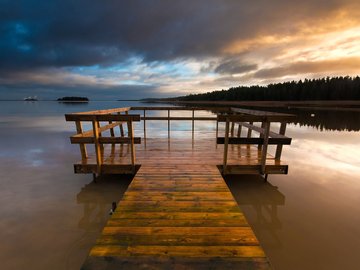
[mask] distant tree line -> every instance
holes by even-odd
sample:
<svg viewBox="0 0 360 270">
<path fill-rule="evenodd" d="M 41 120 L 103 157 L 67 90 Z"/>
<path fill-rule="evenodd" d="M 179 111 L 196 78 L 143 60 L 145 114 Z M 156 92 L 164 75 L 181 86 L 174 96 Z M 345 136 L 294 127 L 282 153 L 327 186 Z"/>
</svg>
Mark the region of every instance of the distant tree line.
<svg viewBox="0 0 360 270">
<path fill-rule="evenodd" d="M 90 100 L 86 97 L 70 96 L 65 96 L 67 97 L 58 98 L 57 101 L 65 101 L 70 102 L 79 101 L 86 102 Z"/>
<path fill-rule="evenodd" d="M 170 101 L 254 101 L 295 101 L 318 100 L 360 100 L 360 76 L 352 77 L 346 76 L 344 77 L 329 77 L 318 79 L 308 79 L 296 81 L 292 81 L 280 83 L 270 84 L 266 86 L 244 86 L 232 87 L 227 90 L 214 91 L 202 94 L 190 94 L 190 95 L 166 99 Z"/>
</svg>

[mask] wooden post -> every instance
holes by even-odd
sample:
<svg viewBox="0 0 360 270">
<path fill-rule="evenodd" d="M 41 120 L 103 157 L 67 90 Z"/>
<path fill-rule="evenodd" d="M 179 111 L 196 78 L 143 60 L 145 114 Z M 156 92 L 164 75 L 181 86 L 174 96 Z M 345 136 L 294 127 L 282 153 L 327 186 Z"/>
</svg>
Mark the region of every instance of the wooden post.
<svg viewBox="0 0 360 270">
<path fill-rule="evenodd" d="M 264 174 L 265 174 L 266 159 L 267 155 L 268 143 L 269 139 L 270 127 L 270 123 L 271 122 L 267 121 L 262 123 L 264 123 L 264 129 L 265 129 L 263 137 L 264 138 L 264 142 L 262 146 L 261 161 L 261 173 Z"/>
<path fill-rule="evenodd" d="M 135 168 L 135 150 L 134 139 L 133 128 L 132 121 L 128 121 L 128 125 L 129 129 L 128 131 L 129 137 L 131 140 L 131 162 L 134 170 Z"/>
<path fill-rule="evenodd" d="M 146 116 L 146 110 L 144 109 L 143 113 L 144 117 L 143 122 L 144 120 L 143 124 L 144 126 L 143 125 L 144 131 L 144 138 L 146 138 L 146 118 L 145 120 Z"/>
<path fill-rule="evenodd" d="M 170 138 L 170 110 L 168 110 L 168 138 Z"/>
<path fill-rule="evenodd" d="M 266 125 L 264 120 L 263 122 L 262 120 L 261 128 L 264 129 L 265 125 Z M 264 134 L 260 133 L 259 138 L 264 138 Z M 258 146 L 258 149 L 261 149 L 262 147 L 262 146 L 260 143 Z"/>
<path fill-rule="evenodd" d="M 192 140 L 194 140 L 194 108 L 192 111 Z"/>
<path fill-rule="evenodd" d="M 252 129 L 250 128 L 248 128 L 248 130 L 247 137 L 250 138 L 251 138 L 252 133 Z M 253 125 L 253 122 L 249 122 L 250 125 Z"/>
<path fill-rule="evenodd" d="M 276 150 L 275 159 L 280 160 L 283 146 L 282 144 L 278 144 Z M 285 135 L 286 129 L 286 122 L 282 122 L 284 123 L 281 123 L 279 134 L 281 135 Z"/>
<path fill-rule="evenodd" d="M 78 145 L 80 146 L 80 150 L 82 158 L 82 160 L 84 160 L 88 157 L 87 152 L 86 146 L 87 145 L 83 144 Z M 76 129 L 78 134 L 84 133 L 83 132 L 82 125 L 80 121 L 76 121 L 75 123 L 76 125 Z"/>
<path fill-rule="evenodd" d="M 242 128 L 241 124 L 239 124 L 238 129 L 237 137 L 240 137 L 241 136 L 241 132 Z"/>
<path fill-rule="evenodd" d="M 119 126 L 120 132 L 121 137 L 124 137 L 124 130 L 122 122 Z M 121 112 L 118 112 L 118 115 L 121 115 Z"/>
<path fill-rule="evenodd" d="M 114 128 L 110 128 L 110 135 L 111 137 L 115 137 Z M 112 148 L 111 152 L 112 151 L 114 150 L 112 149 L 115 148 L 115 144 L 113 143 L 111 147 L 112 147 L 111 150 Z M 109 124 L 112 124 L 112 121 L 109 121 Z"/>
<path fill-rule="evenodd" d="M 218 136 L 218 132 L 219 122 L 217 119 L 216 124 L 216 139 Z"/>
<path fill-rule="evenodd" d="M 229 136 L 229 120 L 227 117 L 226 121 L 225 130 L 225 134 L 224 149 L 223 166 L 223 172 L 225 175 L 227 163 L 228 148 Z"/>
<path fill-rule="evenodd" d="M 132 127 L 132 122 L 131 124 L 128 120 L 127 122 L 127 127 L 128 133 L 128 137 L 130 137 L 130 130 Z M 127 116 L 129 114 L 127 110 L 125 113 Z"/>
<path fill-rule="evenodd" d="M 100 123 L 99 121 L 95 121 L 97 122 L 98 130 L 98 137 L 102 137 L 102 134 L 100 128 L 101 128 Z M 103 153 L 104 151 L 104 145 L 103 144 L 98 144 L 100 145 L 100 149 Z"/>
<path fill-rule="evenodd" d="M 232 122 L 231 127 L 231 137 L 234 137 L 234 134 L 235 122 Z"/>
<path fill-rule="evenodd" d="M 102 155 L 101 146 L 100 148 L 99 139 L 99 124 L 97 120 L 95 115 L 94 118 L 92 122 L 93 128 L 94 142 L 96 155 L 97 167 L 97 174 L 100 175 L 101 173 Z"/>
</svg>

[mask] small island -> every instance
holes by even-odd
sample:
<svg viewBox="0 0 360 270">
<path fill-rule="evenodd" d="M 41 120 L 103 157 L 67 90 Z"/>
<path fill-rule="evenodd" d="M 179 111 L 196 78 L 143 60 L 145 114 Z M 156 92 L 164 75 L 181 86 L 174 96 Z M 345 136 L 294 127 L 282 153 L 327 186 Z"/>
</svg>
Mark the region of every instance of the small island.
<svg viewBox="0 0 360 270">
<path fill-rule="evenodd" d="M 58 98 L 57 100 L 58 102 L 67 103 L 85 103 L 89 102 L 89 99 L 86 97 L 67 96 L 66 97 Z"/>
</svg>

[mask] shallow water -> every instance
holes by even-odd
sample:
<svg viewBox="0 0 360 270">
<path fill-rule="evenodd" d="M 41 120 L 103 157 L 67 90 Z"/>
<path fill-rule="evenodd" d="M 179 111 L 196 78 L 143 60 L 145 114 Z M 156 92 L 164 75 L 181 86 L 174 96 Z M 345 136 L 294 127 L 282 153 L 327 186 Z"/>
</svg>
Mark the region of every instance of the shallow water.
<svg viewBox="0 0 360 270">
<path fill-rule="evenodd" d="M 103 178 L 95 185 L 90 175 L 74 175 L 72 164 L 79 159 L 78 146 L 70 144 L 68 138 L 74 131 L 72 124 L 64 121 L 64 113 L 77 111 L 141 105 L 135 102 L 91 102 L 87 104 L 73 106 L 54 102 L 0 102 L 0 237 L 0 253 L 1 269 L 79 269 L 107 220 L 112 201 L 119 201 L 131 180 L 125 177 L 116 176 Z M 357 256 L 360 249 L 360 217 L 359 213 L 360 197 L 360 160 L 359 156 L 360 132 L 318 130 L 315 128 L 291 124 L 286 133 L 293 138 L 292 146 L 284 146 L 283 158 L 289 163 L 289 175 L 270 175 L 268 184 L 253 176 L 234 177 L 227 179 L 227 183 L 247 217 L 275 269 L 357 269 L 359 265 Z M 191 128 L 190 123 L 174 123 L 172 136 L 189 136 Z M 166 132 L 158 133 L 162 129 L 166 131 L 166 124 L 160 123 L 148 132 L 166 137 Z M 215 124 L 205 123 L 195 123 L 198 130 L 207 131 L 213 129 Z M 138 125 L 135 130 L 142 136 L 142 128 Z"/>
</svg>

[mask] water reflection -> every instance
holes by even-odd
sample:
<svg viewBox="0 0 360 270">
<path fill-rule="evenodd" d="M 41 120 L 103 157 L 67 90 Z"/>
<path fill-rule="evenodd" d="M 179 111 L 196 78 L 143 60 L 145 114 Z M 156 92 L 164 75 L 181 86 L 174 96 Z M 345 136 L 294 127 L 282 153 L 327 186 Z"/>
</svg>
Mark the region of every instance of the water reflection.
<svg viewBox="0 0 360 270">
<path fill-rule="evenodd" d="M 308 108 L 297 109 L 291 108 L 286 109 L 282 108 L 261 108 L 261 110 L 278 112 L 285 113 L 295 114 L 297 117 L 293 123 L 302 126 L 314 127 L 321 131 L 327 130 L 332 131 L 360 131 L 360 110 L 357 108 L 344 108 L 338 109 L 334 108 L 322 109 L 308 107 Z M 259 109 L 258 107 L 253 109 Z"/>
<path fill-rule="evenodd" d="M 248 220 L 257 233 L 264 234 L 268 234 L 269 239 L 267 244 L 272 246 L 274 248 L 281 248 L 282 244 L 278 235 L 279 232 L 282 228 L 282 223 L 278 216 L 278 206 L 285 206 L 285 195 L 280 192 L 277 187 L 268 182 L 264 182 L 262 177 L 255 175 L 229 175 L 224 177 L 226 182 L 238 204 L 242 207 L 252 207 L 251 213 L 255 216 Z"/>
<path fill-rule="evenodd" d="M 104 175 L 97 178 L 96 181 L 85 185 L 77 195 L 77 203 L 83 205 L 83 215 L 79 221 L 78 227 L 86 231 L 101 230 L 103 225 L 105 224 L 108 219 L 109 210 L 110 210 L 112 202 L 119 202 L 125 192 L 133 177 L 132 175 Z"/>
</svg>

